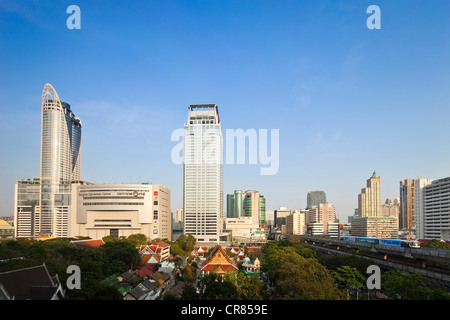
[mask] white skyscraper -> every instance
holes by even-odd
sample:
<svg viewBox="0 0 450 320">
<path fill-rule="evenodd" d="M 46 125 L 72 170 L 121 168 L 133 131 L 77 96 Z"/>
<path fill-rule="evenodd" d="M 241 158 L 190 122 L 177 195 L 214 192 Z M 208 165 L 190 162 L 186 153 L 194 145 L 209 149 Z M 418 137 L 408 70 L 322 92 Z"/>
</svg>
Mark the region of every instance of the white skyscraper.
<svg viewBox="0 0 450 320">
<path fill-rule="evenodd" d="M 424 210 L 424 200 L 423 202 L 424 187 L 432 183 L 433 179 L 414 179 L 414 190 L 415 194 L 414 198 L 415 202 L 415 212 L 416 218 L 415 216 L 416 228 L 416 239 L 425 239 Z"/>
<path fill-rule="evenodd" d="M 81 146 L 81 122 L 72 112 L 69 104 L 61 101 L 52 85 L 45 84 L 42 94 L 41 144 L 40 179 L 41 186 L 40 197 L 40 211 L 39 216 L 35 221 L 35 235 L 46 236 L 67 236 L 68 232 L 68 217 L 70 209 L 70 203 L 71 183 L 80 180 Z"/>
<path fill-rule="evenodd" d="M 199 242 L 219 242 L 220 228 L 220 220 L 223 210 L 223 139 L 221 125 L 217 106 L 213 104 L 205 105 L 190 105 L 188 120 L 184 127 L 184 147 L 183 190 L 184 233 L 193 235 Z"/>
</svg>

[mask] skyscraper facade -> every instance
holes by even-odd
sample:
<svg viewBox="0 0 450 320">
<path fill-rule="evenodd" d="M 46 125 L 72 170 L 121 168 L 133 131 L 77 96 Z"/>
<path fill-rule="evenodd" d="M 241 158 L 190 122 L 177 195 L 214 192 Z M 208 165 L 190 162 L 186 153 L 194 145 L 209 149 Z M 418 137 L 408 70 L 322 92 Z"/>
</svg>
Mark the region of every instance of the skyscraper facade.
<svg viewBox="0 0 450 320">
<path fill-rule="evenodd" d="M 380 178 L 375 170 L 372 176 L 367 180 L 367 184 L 366 188 L 363 188 L 361 192 L 358 196 L 358 213 L 359 217 L 379 217 L 381 214 L 381 204 L 380 199 L 381 195 L 380 186 Z"/>
<path fill-rule="evenodd" d="M 184 127 L 185 132 L 184 137 L 183 191 L 184 233 L 193 235 L 198 242 L 218 242 L 220 234 L 220 220 L 223 210 L 223 139 L 220 119 L 217 106 L 213 104 L 205 105 L 190 105 L 188 120 Z"/>
<path fill-rule="evenodd" d="M 34 179 L 18 180 L 16 183 L 15 188 L 14 215 L 15 237 L 24 237 L 35 236 L 35 224 L 40 212 L 40 178 L 32 178 Z"/>
<path fill-rule="evenodd" d="M 71 183 L 81 180 L 81 121 L 72 112 L 68 103 L 62 102 L 52 85 L 46 84 L 43 89 L 42 96 L 41 137 L 40 180 L 40 213 L 35 225 L 35 234 L 42 236 L 68 236 L 68 218 L 70 206 Z"/>
<path fill-rule="evenodd" d="M 243 216 L 243 198 L 244 194 L 243 194 L 242 190 L 235 190 L 234 193 L 231 193 L 227 195 L 227 217 L 230 218 L 239 218 Z"/>
<path fill-rule="evenodd" d="M 307 209 L 309 209 L 313 207 L 314 206 L 318 206 L 319 204 L 323 204 L 327 203 L 325 191 L 322 191 L 318 190 L 316 191 L 309 191 L 307 195 Z"/>
<path fill-rule="evenodd" d="M 254 219 L 254 223 L 258 224 L 261 226 L 265 225 L 265 198 L 258 191 L 254 190 L 248 190 L 245 192 L 243 205 L 244 211 L 244 217 L 251 217 Z"/>
<path fill-rule="evenodd" d="M 424 208 L 424 203 L 423 199 L 424 193 L 424 188 L 428 185 L 432 183 L 433 179 L 416 179 L 414 183 L 415 199 L 415 209 L 416 219 L 415 217 L 416 225 L 416 239 L 425 239 Z"/>
<path fill-rule="evenodd" d="M 415 209 L 415 189 L 414 191 L 415 186 L 414 179 L 407 179 L 400 181 L 400 200 L 399 223 L 399 229 L 412 229 L 415 224 L 415 216 L 416 218 Z"/>
<path fill-rule="evenodd" d="M 423 239 L 435 239 L 447 241 L 450 241 L 450 209 L 449 205 L 450 193 L 450 177 L 434 180 L 429 184 L 423 187 Z"/>
</svg>

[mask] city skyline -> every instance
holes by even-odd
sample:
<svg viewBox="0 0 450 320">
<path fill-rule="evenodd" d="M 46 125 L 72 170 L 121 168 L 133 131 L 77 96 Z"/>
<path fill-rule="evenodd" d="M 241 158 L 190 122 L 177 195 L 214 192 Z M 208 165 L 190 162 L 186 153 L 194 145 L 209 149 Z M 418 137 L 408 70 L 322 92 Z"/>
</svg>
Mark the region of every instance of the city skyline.
<svg viewBox="0 0 450 320">
<path fill-rule="evenodd" d="M 382 11 L 382 29 L 369 31 L 366 26 L 368 2 L 272 3 L 267 1 L 240 3 L 226 1 L 214 3 L 175 1 L 162 5 L 155 3 L 125 3 L 114 5 L 78 1 L 82 14 L 81 30 L 70 30 L 65 26 L 67 5 L 43 1 L 37 6 L 5 1 L 0 4 L 0 117 L 4 120 L 0 132 L 1 160 L 0 215 L 13 215 L 14 185 L 17 180 L 39 177 L 40 96 L 45 83 L 51 83 L 83 122 L 82 179 L 95 183 L 131 183 L 148 182 L 167 186 L 172 192 L 172 211 L 182 207 L 183 168 L 171 162 L 171 151 L 175 144 L 170 138 L 173 131 L 183 127 L 188 106 L 192 104 L 215 103 L 219 107 L 223 129 L 280 129 L 280 165 L 278 173 L 272 176 L 260 176 L 259 165 L 223 165 L 223 196 L 236 190 L 256 189 L 266 196 L 266 210 L 275 210 L 283 205 L 293 210 L 306 208 L 307 191 L 324 190 L 342 222 L 358 207 L 358 195 L 374 169 L 381 177 L 381 202 L 399 197 L 399 182 L 406 179 L 429 178 L 436 180 L 450 176 L 447 164 L 450 152 L 442 147 L 450 137 L 446 124 L 450 99 L 446 92 L 449 70 L 446 62 L 450 49 L 446 34 L 450 29 L 445 14 L 450 4 L 440 4 L 376 1 Z"/>
</svg>

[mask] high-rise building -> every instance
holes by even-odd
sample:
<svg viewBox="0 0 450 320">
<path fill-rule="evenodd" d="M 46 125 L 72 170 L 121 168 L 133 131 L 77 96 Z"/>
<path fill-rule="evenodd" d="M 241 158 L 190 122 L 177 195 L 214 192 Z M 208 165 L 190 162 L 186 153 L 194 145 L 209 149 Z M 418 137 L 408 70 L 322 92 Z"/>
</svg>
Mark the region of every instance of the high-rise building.
<svg viewBox="0 0 450 320">
<path fill-rule="evenodd" d="M 231 194 L 227 194 L 227 218 L 237 218 L 237 216 L 235 214 L 235 197 L 234 193 L 229 193 Z"/>
<path fill-rule="evenodd" d="M 245 192 L 243 205 L 244 213 L 244 217 L 252 217 L 255 223 L 261 226 L 265 225 L 265 198 L 258 191 L 254 190 L 248 190 Z"/>
<path fill-rule="evenodd" d="M 380 199 L 381 195 L 380 186 L 380 178 L 375 170 L 372 175 L 367 181 L 367 186 L 361 190 L 361 194 L 358 195 L 358 213 L 359 217 L 379 217 L 381 213 L 381 203 Z"/>
<path fill-rule="evenodd" d="M 307 231 L 307 218 L 309 211 L 307 210 L 295 210 L 292 214 L 286 217 L 286 230 L 288 234 L 292 234 L 305 235 Z"/>
<path fill-rule="evenodd" d="M 416 229 L 416 233 L 423 233 L 423 217 L 422 212 L 423 208 L 422 205 L 421 198 L 423 194 L 423 187 L 431 183 L 433 179 L 406 179 L 401 181 L 400 182 L 400 197 L 399 220 L 399 229 Z M 420 216 L 421 221 L 416 220 Z"/>
<path fill-rule="evenodd" d="M 219 242 L 220 230 L 220 220 L 223 210 L 223 139 L 220 119 L 217 106 L 213 104 L 190 105 L 188 120 L 184 127 L 185 132 L 184 139 L 183 189 L 184 233 L 193 235 L 198 242 Z"/>
<path fill-rule="evenodd" d="M 272 225 L 273 227 L 275 222 L 274 215 L 274 211 L 272 210 L 267 210 L 265 214 L 266 220 L 266 226 L 272 227 Z"/>
<path fill-rule="evenodd" d="M 400 198 L 399 225 L 399 229 L 412 229 L 415 225 L 415 216 L 416 218 L 415 209 L 415 193 L 414 188 L 415 186 L 414 179 L 407 179 L 400 181 Z"/>
<path fill-rule="evenodd" d="M 394 204 L 391 199 L 387 198 L 384 205 L 381 205 L 381 216 L 386 217 L 393 217 L 398 218 L 399 210 L 399 206 L 398 204 Z"/>
<path fill-rule="evenodd" d="M 40 210 L 40 178 L 32 178 L 34 179 L 20 180 L 17 181 L 15 187 L 14 214 L 15 237 L 25 237 L 36 236 L 35 231 L 35 223 L 39 216 Z"/>
<path fill-rule="evenodd" d="M 235 190 L 234 193 L 231 193 L 227 195 L 227 217 L 230 218 L 239 218 L 243 216 L 243 194 L 242 190 Z"/>
<path fill-rule="evenodd" d="M 274 211 L 274 226 L 278 228 L 281 228 L 286 225 L 286 217 L 290 215 L 291 214 L 291 210 L 287 207 L 280 207 L 280 208 Z"/>
<path fill-rule="evenodd" d="M 423 239 L 435 239 L 449 241 L 450 239 L 450 208 L 449 204 L 450 194 L 450 177 L 434 180 L 429 184 L 423 187 Z"/>
<path fill-rule="evenodd" d="M 336 229 L 336 223 L 338 223 L 338 219 L 334 205 L 327 203 L 320 203 L 320 204 L 309 209 L 308 208 L 307 222 L 308 226 L 311 230 L 315 230 L 316 234 L 328 235 L 329 229 Z"/>
<path fill-rule="evenodd" d="M 42 94 L 41 142 L 40 179 L 40 212 L 35 224 L 35 234 L 41 236 L 58 236 L 63 237 L 68 235 L 68 218 L 70 209 L 71 183 L 81 180 L 81 121 L 72 112 L 69 104 L 61 101 L 55 89 L 48 82 L 44 87 Z"/>
<path fill-rule="evenodd" d="M 309 191 L 307 195 L 307 209 L 309 209 L 313 207 L 314 206 L 318 206 L 319 204 L 323 204 L 327 203 L 325 191 L 322 191 L 318 190 L 316 191 Z"/>
<path fill-rule="evenodd" d="M 415 227 L 416 233 L 416 239 L 424 239 L 425 235 L 424 222 L 424 200 L 423 202 L 424 187 L 432 183 L 433 179 L 416 179 L 414 183 L 415 198 L 415 202 L 416 228 Z"/>
<path fill-rule="evenodd" d="M 384 207 L 384 211 L 383 212 L 380 200 L 381 192 L 380 179 L 375 170 L 373 174 L 367 181 L 367 185 L 358 196 L 358 216 L 352 218 L 351 225 L 351 235 L 360 237 L 393 238 L 397 236 L 398 222 L 397 217 L 390 215 L 396 210 L 392 207 L 392 213 L 389 206 L 393 205 L 392 201 L 387 201 Z"/>
</svg>

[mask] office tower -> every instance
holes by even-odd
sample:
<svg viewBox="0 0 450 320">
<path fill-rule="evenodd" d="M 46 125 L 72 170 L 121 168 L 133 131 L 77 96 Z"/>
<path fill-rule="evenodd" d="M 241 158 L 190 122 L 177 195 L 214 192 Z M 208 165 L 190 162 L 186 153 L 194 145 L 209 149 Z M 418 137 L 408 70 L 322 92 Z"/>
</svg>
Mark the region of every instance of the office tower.
<svg viewBox="0 0 450 320">
<path fill-rule="evenodd" d="M 274 211 L 272 210 L 267 210 L 265 214 L 266 220 L 266 226 L 274 226 L 275 221 L 274 216 Z"/>
<path fill-rule="evenodd" d="M 227 218 L 236 218 L 235 213 L 235 196 L 232 192 L 231 194 L 227 194 Z"/>
<path fill-rule="evenodd" d="M 234 211 L 234 217 L 235 217 L 239 218 L 243 216 L 243 206 L 244 194 L 242 190 L 235 190 L 234 193 L 234 206 L 235 204 Z"/>
<path fill-rule="evenodd" d="M 227 195 L 227 217 L 230 218 L 239 218 L 243 216 L 243 194 L 242 190 L 235 190 L 234 193 L 231 193 Z"/>
<path fill-rule="evenodd" d="M 307 231 L 307 218 L 309 211 L 307 210 L 295 210 L 292 214 L 286 217 L 286 230 L 288 234 L 292 234 L 305 235 Z"/>
<path fill-rule="evenodd" d="M 309 209 L 322 203 L 327 203 L 325 191 L 309 191 L 307 195 L 307 209 Z"/>
<path fill-rule="evenodd" d="M 429 184 L 423 187 L 423 227 L 424 239 L 435 239 L 449 241 L 450 239 L 450 209 L 449 205 L 450 193 L 450 177 L 448 177 L 433 181 Z"/>
<path fill-rule="evenodd" d="M 52 85 L 45 84 L 42 94 L 41 142 L 40 179 L 41 186 L 40 193 L 40 213 L 35 225 L 35 234 L 41 236 L 56 236 L 63 237 L 68 235 L 68 217 L 70 209 L 70 203 L 71 183 L 81 179 L 81 122 L 72 112 L 69 104 L 61 101 Z"/>
<path fill-rule="evenodd" d="M 183 222 L 183 209 L 181 208 L 180 208 L 176 209 L 175 223 L 176 222 L 178 223 Z"/>
<path fill-rule="evenodd" d="M 329 226 L 335 227 L 335 223 L 337 223 L 338 219 L 334 205 L 327 203 L 320 203 L 320 204 L 309 209 L 308 208 L 307 223 L 310 226 L 314 226 L 313 230 L 314 229 L 321 234 L 326 235 L 328 234 Z"/>
<path fill-rule="evenodd" d="M 362 189 L 361 194 L 358 195 L 358 213 L 359 217 L 376 217 L 380 216 L 381 203 L 380 200 L 381 195 L 380 186 L 380 179 L 375 170 L 372 175 L 367 181 L 367 187 Z"/>
<path fill-rule="evenodd" d="M 398 204 L 394 204 L 390 198 L 386 199 L 385 204 L 381 205 L 381 216 L 386 217 L 393 217 L 398 218 L 399 212 L 399 206 Z"/>
<path fill-rule="evenodd" d="M 386 217 L 382 217 L 380 197 L 381 196 L 380 187 L 380 179 L 375 170 L 373 174 L 367 181 L 367 187 L 361 190 L 363 191 L 358 196 L 358 217 L 353 217 L 351 223 L 351 235 L 361 237 L 392 238 L 396 236 L 398 225 L 398 219 L 392 216 Z"/>
<path fill-rule="evenodd" d="M 424 187 L 432 183 L 433 179 L 416 179 L 414 183 L 415 198 L 416 230 L 416 239 L 424 239 L 425 235 L 424 234 L 424 203 L 423 199 Z"/>
<path fill-rule="evenodd" d="M 265 200 L 264 196 L 260 195 L 259 191 L 253 190 L 247 190 L 244 195 L 244 201 L 243 205 L 244 211 L 244 217 L 252 217 L 255 223 L 261 226 L 265 225 Z"/>
<path fill-rule="evenodd" d="M 415 196 L 414 185 L 415 187 L 414 179 L 406 179 L 401 181 L 400 182 L 400 200 L 399 223 L 399 229 L 412 229 L 415 224 Z"/>
<path fill-rule="evenodd" d="M 290 215 L 291 213 L 290 209 L 286 207 L 280 207 L 280 208 L 274 211 L 274 217 L 275 227 L 280 228 L 286 225 L 286 217 Z"/>
<path fill-rule="evenodd" d="M 223 141 L 221 125 L 217 106 L 212 104 L 206 105 L 190 105 L 188 120 L 184 127 L 185 132 L 184 139 L 183 189 L 184 229 L 184 233 L 193 235 L 198 242 L 218 242 L 220 234 L 220 220 L 223 210 Z"/>
<path fill-rule="evenodd" d="M 32 178 L 34 179 L 18 180 L 15 185 L 14 215 L 15 237 L 24 237 L 35 236 L 35 221 L 38 219 L 40 211 L 40 178 Z"/>
</svg>

